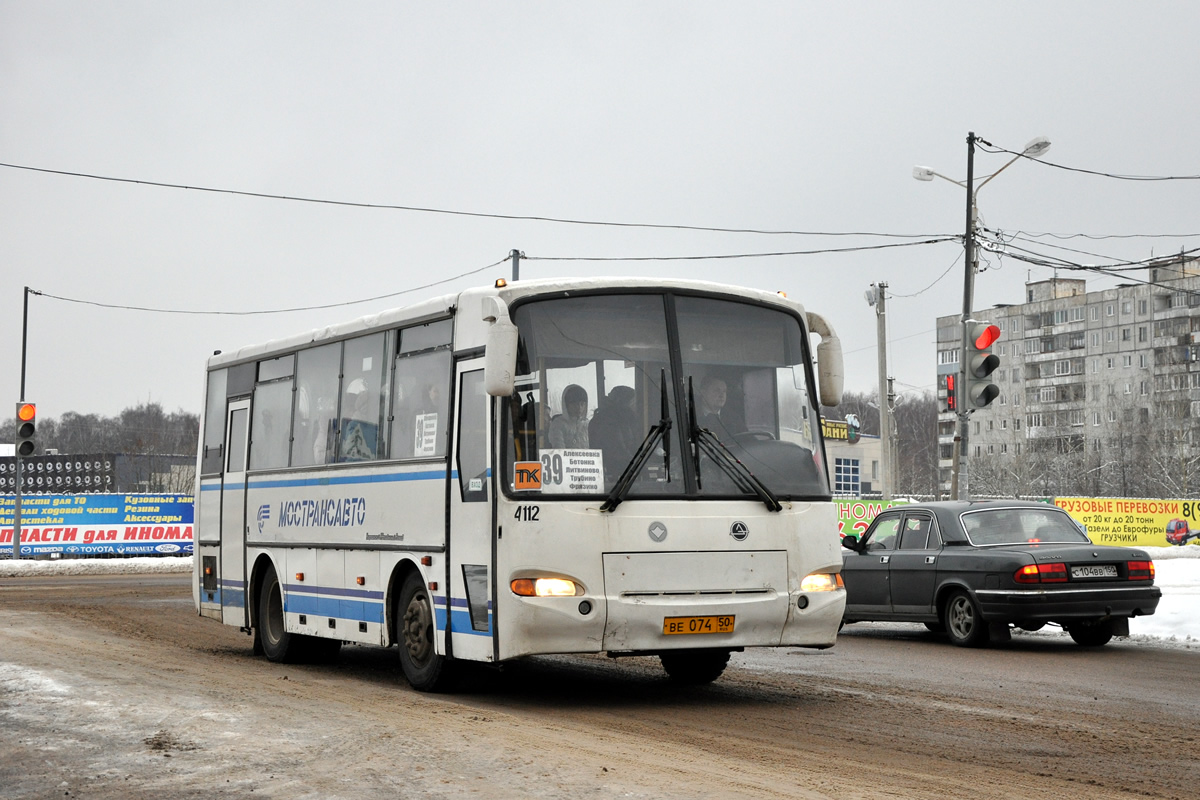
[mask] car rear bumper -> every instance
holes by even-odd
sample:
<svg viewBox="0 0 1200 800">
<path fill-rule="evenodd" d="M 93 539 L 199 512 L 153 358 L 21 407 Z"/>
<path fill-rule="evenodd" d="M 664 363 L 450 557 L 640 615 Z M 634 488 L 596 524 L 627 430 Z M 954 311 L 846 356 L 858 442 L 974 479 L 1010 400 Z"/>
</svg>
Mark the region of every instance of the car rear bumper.
<svg viewBox="0 0 1200 800">
<path fill-rule="evenodd" d="M 989 621 L 1041 620 L 1046 621 L 1103 617 L 1129 617 L 1153 614 L 1161 598 L 1161 590 L 1155 586 L 1112 588 L 1075 588 L 991 590 L 979 590 L 976 594 L 982 616 Z"/>
</svg>

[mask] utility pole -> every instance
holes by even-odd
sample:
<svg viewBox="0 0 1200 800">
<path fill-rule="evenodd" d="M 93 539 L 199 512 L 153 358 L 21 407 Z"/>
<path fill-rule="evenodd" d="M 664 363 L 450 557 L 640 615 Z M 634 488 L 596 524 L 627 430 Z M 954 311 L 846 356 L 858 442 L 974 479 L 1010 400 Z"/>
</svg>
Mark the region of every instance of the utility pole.
<svg viewBox="0 0 1200 800">
<path fill-rule="evenodd" d="M 872 285 L 866 294 L 868 303 L 875 307 L 877 318 L 878 387 L 879 401 L 881 457 L 880 469 L 882 498 L 885 502 L 891 499 L 893 488 L 893 460 L 891 412 L 889 401 L 890 395 L 887 371 L 886 338 L 886 282 L 880 282 Z"/>
<path fill-rule="evenodd" d="M 512 279 L 514 282 L 519 280 L 519 266 L 520 260 L 523 256 L 523 253 L 515 249 L 510 251 L 510 255 L 512 264 Z"/>
<path fill-rule="evenodd" d="M 15 481 L 13 519 L 13 560 L 20 559 L 21 555 L 21 525 L 23 474 L 23 459 L 18 445 L 14 452 Z M 28 317 L 28 308 L 30 289 L 24 286 L 23 307 L 22 338 L 19 405 L 25 402 L 26 366 Z M 17 422 L 18 429 L 22 423 L 18 417 Z"/>
<path fill-rule="evenodd" d="M 965 268 L 963 306 L 961 319 L 962 333 L 956 394 L 956 409 L 958 428 L 953 456 L 952 495 L 954 499 L 969 499 L 968 463 L 969 425 L 968 398 L 966 388 L 968 372 L 969 332 L 968 321 L 972 315 L 974 278 L 976 270 L 974 241 L 975 231 L 975 200 L 973 184 L 973 164 L 976 136 L 970 131 L 967 138 L 968 149 L 966 187 L 966 228 L 964 238 Z"/>
</svg>

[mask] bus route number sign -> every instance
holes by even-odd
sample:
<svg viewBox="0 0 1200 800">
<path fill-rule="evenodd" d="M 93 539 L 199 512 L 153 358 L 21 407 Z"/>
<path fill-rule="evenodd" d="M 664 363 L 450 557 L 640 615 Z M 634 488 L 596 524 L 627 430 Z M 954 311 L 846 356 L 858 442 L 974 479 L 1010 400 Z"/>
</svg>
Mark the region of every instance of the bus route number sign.
<svg viewBox="0 0 1200 800">
<path fill-rule="evenodd" d="M 734 631 L 735 615 L 715 615 L 711 616 L 675 617 L 668 617 L 664 619 L 663 628 L 663 635 L 707 634 L 730 633 Z"/>
</svg>

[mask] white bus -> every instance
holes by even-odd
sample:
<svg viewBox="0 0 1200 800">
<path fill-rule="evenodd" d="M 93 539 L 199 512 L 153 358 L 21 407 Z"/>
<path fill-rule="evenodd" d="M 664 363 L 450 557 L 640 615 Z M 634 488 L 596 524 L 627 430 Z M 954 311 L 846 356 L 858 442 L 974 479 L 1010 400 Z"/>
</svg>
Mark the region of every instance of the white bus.
<svg viewBox="0 0 1200 800">
<path fill-rule="evenodd" d="M 533 654 L 657 655 L 672 680 L 707 683 L 722 674 L 731 653 L 750 646 L 833 646 L 845 604 L 836 514 L 828 483 L 817 403 L 837 405 L 842 387 L 841 346 L 827 321 L 782 295 L 703 282 L 629 279 L 582 279 L 504 282 L 209 358 L 198 470 L 194 598 L 199 614 L 253 633 L 255 650 L 276 661 L 331 657 L 344 642 L 398 647 L 402 672 L 417 690 L 443 689 L 457 662 L 497 663 Z"/>
</svg>

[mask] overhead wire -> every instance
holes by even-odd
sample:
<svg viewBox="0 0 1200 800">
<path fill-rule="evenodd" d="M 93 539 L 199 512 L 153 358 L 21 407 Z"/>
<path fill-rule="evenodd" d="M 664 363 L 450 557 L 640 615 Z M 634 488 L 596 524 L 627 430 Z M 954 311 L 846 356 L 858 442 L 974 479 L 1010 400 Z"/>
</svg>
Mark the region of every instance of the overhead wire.
<svg viewBox="0 0 1200 800">
<path fill-rule="evenodd" d="M 1025 154 L 1000 147 L 980 138 L 976 137 L 976 141 L 981 145 L 980 149 L 990 153 L 1004 153 L 1036 162 L 1047 166 L 1066 171 L 1120 180 L 1150 182 L 1200 180 L 1200 175 L 1168 176 L 1131 175 L 1091 170 L 1069 166 L 1049 161 L 1042 157 L 1032 157 Z"/>
<path fill-rule="evenodd" d="M 31 294 L 67 302 L 104 308 L 166 314 L 201 316 L 244 316 L 265 315 L 329 309 L 361 304 L 391 298 L 434 287 L 493 268 L 507 262 L 507 257 L 491 264 L 430 283 L 390 293 L 362 299 L 318 305 L 279 309 L 238 311 L 196 310 L 160 308 L 101 302 L 64 296 L 33 289 L 29 290 Z"/>
<path fill-rule="evenodd" d="M 351 201 L 190 185 L 110 176 L 8 163 L 0 163 L 0 167 L 4 168 L 102 181 L 266 199 L 357 208 L 409 211 L 413 212 L 505 220 L 546 222 L 561 224 L 630 228 L 677 230 L 764 235 L 827 236 L 831 237 L 854 236 L 911 239 L 923 239 L 943 235 L 939 234 L 904 234 L 862 231 L 808 231 L 727 227 L 674 224 L 591 220 L 539 215 L 526 215 L 480 212 L 432 207 Z"/>
</svg>

